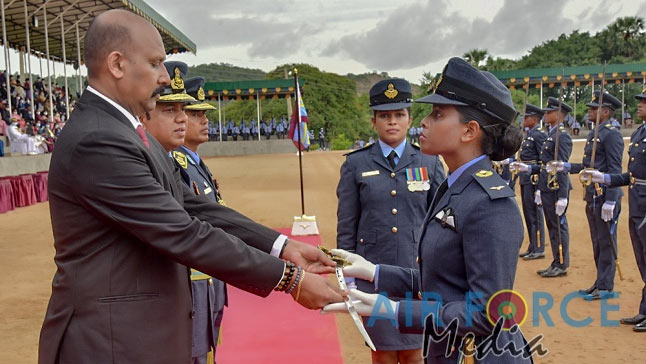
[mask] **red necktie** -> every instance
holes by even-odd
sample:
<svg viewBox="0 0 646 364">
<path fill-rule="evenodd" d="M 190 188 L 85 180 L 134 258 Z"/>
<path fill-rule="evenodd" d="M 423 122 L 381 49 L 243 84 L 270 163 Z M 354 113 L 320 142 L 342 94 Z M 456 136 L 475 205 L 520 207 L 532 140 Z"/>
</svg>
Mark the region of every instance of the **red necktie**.
<svg viewBox="0 0 646 364">
<path fill-rule="evenodd" d="M 147 138 L 146 134 L 142 125 L 138 125 L 136 129 L 136 131 L 139 137 L 148 149 L 150 147 L 149 142 Z"/>
</svg>

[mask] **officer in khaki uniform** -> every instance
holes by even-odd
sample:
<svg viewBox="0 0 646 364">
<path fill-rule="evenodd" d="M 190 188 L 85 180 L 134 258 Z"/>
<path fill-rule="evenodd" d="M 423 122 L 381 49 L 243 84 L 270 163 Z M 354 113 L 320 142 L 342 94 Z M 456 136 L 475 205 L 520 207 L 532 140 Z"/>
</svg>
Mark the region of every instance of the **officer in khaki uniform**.
<svg viewBox="0 0 646 364">
<path fill-rule="evenodd" d="M 349 153 L 341 168 L 341 177 L 337 188 L 338 204 L 337 247 L 348 251 L 355 252 L 375 264 L 387 264 L 416 269 L 416 246 L 413 233 L 421 224 L 435 192 L 445 177 L 443 166 L 437 156 L 423 155 L 418 147 L 406 140 L 407 130 L 411 126 L 410 107 L 412 102 L 411 85 L 404 79 L 387 79 L 377 83 L 370 89 L 370 105 L 374 112 L 373 124 L 379 136 L 378 142 Z M 410 355 L 422 347 L 421 335 L 402 334 L 387 321 L 377 321 L 373 326 L 366 324 L 366 328 L 377 349 L 373 356 L 373 363 L 412 363 L 406 357 L 422 358 L 420 354 Z M 358 289 L 375 292 L 374 285 L 364 280 L 357 280 Z"/>
<path fill-rule="evenodd" d="M 195 77 L 185 81 L 187 93 L 198 100 L 186 106 L 185 111 L 188 117 L 186 135 L 183 145 L 171 152 L 176 164 L 179 168 L 183 181 L 193 190 L 196 195 L 203 195 L 214 201 L 224 204 L 219 192 L 218 187 L 209 169 L 197 153 L 197 147 L 202 143 L 208 141 L 208 120 L 205 115 L 206 111 L 215 109 L 215 107 L 205 102 L 205 96 L 203 88 L 205 81 L 204 77 Z M 191 269 L 191 282 L 193 298 L 193 309 L 195 313 L 193 328 L 192 364 L 212 363 L 214 359 L 224 307 L 227 303 L 226 287 L 224 283 L 194 269 Z M 213 354 L 209 353 L 212 348 Z"/>
</svg>

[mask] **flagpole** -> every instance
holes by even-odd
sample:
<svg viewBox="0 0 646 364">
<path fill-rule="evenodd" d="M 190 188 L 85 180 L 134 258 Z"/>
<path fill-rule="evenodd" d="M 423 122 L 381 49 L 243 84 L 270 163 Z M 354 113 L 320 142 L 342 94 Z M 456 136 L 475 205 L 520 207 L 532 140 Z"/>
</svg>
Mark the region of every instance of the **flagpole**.
<svg viewBox="0 0 646 364">
<path fill-rule="evenodd" d="M 301 113 L 299 91 L 298 76 L 298 72 L 295 67 L 293 71 L 294 76 L 295 90 L 295 96 L 297 113 L 297 117 L 296 124 L 298 136 L 298 151 L 299 163 L 300 183 L 301 203 L 302 213 L 303 217 L 305 215 L 304 194 L 303 175 L 302 162 L 302 151 L 301 128 L 300 129 L 301 121 Z"/>
</svg>

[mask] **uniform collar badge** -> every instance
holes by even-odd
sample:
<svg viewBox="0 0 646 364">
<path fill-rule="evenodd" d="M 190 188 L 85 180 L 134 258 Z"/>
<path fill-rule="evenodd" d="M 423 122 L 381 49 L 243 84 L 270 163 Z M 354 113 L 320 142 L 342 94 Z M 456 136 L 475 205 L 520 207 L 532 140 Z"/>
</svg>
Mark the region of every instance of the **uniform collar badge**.
<svg viewBox="0 0 646 364">
<path fill-rule="evenodd" d="M 188 165 L 187 159 L 186 155 L 182 153 L 177 151 L 173 151 L 173 157 L 178 163 L 182 168 L 187 169 Z"/>
</svg>

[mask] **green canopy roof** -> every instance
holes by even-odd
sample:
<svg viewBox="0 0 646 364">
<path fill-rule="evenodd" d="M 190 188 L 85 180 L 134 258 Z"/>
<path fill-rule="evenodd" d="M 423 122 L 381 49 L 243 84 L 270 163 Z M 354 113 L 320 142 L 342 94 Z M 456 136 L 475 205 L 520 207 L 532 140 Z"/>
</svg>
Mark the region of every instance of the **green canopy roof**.
<svg viewBox="0 0 646 364">
<path fill-rule="evenodd" d="M 26 0 L 27 21 L 29 21 L 30 45 L 32 53 L 37 56 L 44 57 L 46 53 L 44 12 L 46 8 L 48 24 L 47 29 L 49 41 L 49 49 L 51 58 L 61 62 L 63 57 L 62 46 L 64 33 L 66 56 L 68 63 L 77 62 L 78 55 L 76 37 L 76 25 L 79 29 L 81 56 L 83 52 L 83 38 L 92 20 L 101 13 L 113 9 L 122 9 L 130 11 L 141 16 L 153 24 L 161 34 L 165 49 L 167 53 L 196 52 L 196 45 L 185 35 L 144 1 L 140 0 L 50 0 L 45 3 L 41 0 Z M 11 48 L 26 50 L 25 4 L 23 1 L 5 0 L 5 15 L 7 42 Z M 61 33 L 61 20 L 65 31 Z M 34 25 L 36 17 L 38 26 Z"/>
<path fill-rule="evenodd" d="M 217 101 L 218 93 L 223 101 L 231 100 L 254 99 L 259 96 L 261 99 L 272 98 L 282 98 L 293 95 L 294 91 L 294 79 L 276 79 L 274 80 L 254 80 L 230 82 L 207 82 L 204 87 L 206 97 Z M 304 81 L 299 79 L 300 88 L 303 89 Z"/>
<path fill-rule="evenodd" d="M 593 82 L 599 82 L 603 75 L 603 65 L 584 66 L 559 68 L 525 69 L 517 70 L 493 71 L 491 72 L 504 83 L 512 88 L 516 86 L 522 86 L 528 83 L 533 84 L 541 84 L 551 87 L 557 83 L 566 82 L 570 85 L 582 85 L 589 84 Z M 646 78 L 646 63 L 637 63 L 635 64 L 607 64 L 605 72 L 605 81 L 618 83 L 625 82 L 643 82 Z"/>
</svg>

